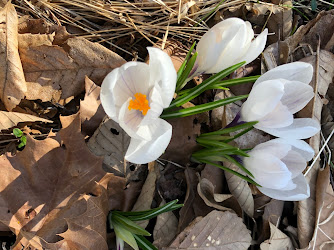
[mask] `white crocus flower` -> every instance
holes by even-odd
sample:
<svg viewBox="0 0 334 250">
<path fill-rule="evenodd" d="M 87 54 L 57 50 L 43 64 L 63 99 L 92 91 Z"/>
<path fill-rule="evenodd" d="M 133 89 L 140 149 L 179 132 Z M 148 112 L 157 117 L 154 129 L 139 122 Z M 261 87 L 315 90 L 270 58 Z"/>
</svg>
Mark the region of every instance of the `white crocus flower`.
<svg viewBox="0 0 334 250">
<path fill-rule="evenodd" d="M 321 130 L 318 122 L 310 118 L 300 118 L 294 119 L 293 114 L 301 110 L 314 96 L 313 88 L 309 84 L 313 75 L 313 68 L 311 64 L 300 62 L 295 62 L 276 67 L 263 74 L 255 83 L 250 93 L 248 98 L 242 106 L 241 111 L 241 120 L 248 122 L 253 121 L 259 121 L 254 127 L 277 137 L 291 138 L 296 139 L 304 139 L 312 136 Z"/>
<path fill-rule="evenodd" d="M 314 151 L 306 142 L 299 140 L 277 138 L 258 145 L 249 152 L 248 151 L 249 157 L 244 157 L 243 162 L 244 166 L 254 175 L 254 180 L 260 185 L 259 190 L 266 195 L 272 198 L 280 200 L 296 201 L 308 198 L 310 194 L 309 186 L 305 178 L 302 173 L 306 166 L 308 161 L 312 159 L 314 155 Z"/>
<path fill-rule="evenodd" d="M 246 64 L 251 62 L 257 58 L 263 50 L 266 43 L 268 31 L 266 29 L 254 40 L 254 32 L 250 23 L 238 18 L 229 18 L 215 25 L 207 32 L 203 35 L 198 44 L 196 50 L 198 54 L 191 77 L 204 73 L 217 73 L 227 68 L 243 61 L 246 61 Z"/>
<path fill-rule="evenodd" d="M 131 138 L 130 144 L 124 159 L 137 164 L 144 164 L 156 160 L 164 151 L 170 142 L 172 134 L 172 126 L 167 122 L 159 117 L 164 109 L 168 107 L 173 98 L 176 84 L 176 72 L 169 56 L 164 52 L 156 48 L 148 48 L 149 54 L 149 64 L 138 62 L 128 62 L 108 74 L 104 80 L 101 87 L 101 102 L 104 109 L 108 116 L 119 124 Z"/>
</svg>

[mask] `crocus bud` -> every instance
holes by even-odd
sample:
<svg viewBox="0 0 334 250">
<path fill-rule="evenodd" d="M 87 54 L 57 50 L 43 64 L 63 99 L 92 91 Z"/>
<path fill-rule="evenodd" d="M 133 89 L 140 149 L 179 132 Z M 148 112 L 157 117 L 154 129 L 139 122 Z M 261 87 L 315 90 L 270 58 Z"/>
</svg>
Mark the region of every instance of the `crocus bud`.
<svg viewBox="0 0 334 250">
<path fill-rule="evenodd" d="M 311 160 L 314 155 L 313 149 L 305 142 L 301 140 L 284 139 L 278 138 L 258 145 L 248 152 L 249 157 L 244 157 L 243 162 L 244 166 L 254 175 L 254 180 L 260 185 L 259 190 L 266 195 L 272 198 L 280 200 L 296 201 L 308 198 L 310 194 L 309 186 L 302 172 L 307 165 L 307 161 Z"/>
<path fill-rule="evenodd" d="M 294 119 L 293 114 L 302 109 L 314 96 L 313 88 L 309 84 L 313 75 L 313 68 L 311 64 L 300 62 L 295 62 L 276 67 L 263 74 L 254 84 L 248 98 L 242 106 L 241 111 L 241 120 L 246 121 L 259 121 L 254 127 L 275 136 L 284 138 L 303 139 L 313 136 L 320 130 L 320 123 L 310 118 L 300 118 Z"/>
<path fill-rule="evenodd" d="M 268 31 L 266 29 L 254 40 L 254 32 L 249 22 L 238 18 L 229 18 L 220 22 L 214 26 L 207 32 L 203 35 L 198 44 L 196 50 L 198 54 L 196 62 L 194 66 L 194 71 L 191 76 L 195 76 L 204 73 L 217 73 L 227 68 L 243 61 L 249 63 L 256 59 L 263 50 L 266 43 Z"/>
</svg>

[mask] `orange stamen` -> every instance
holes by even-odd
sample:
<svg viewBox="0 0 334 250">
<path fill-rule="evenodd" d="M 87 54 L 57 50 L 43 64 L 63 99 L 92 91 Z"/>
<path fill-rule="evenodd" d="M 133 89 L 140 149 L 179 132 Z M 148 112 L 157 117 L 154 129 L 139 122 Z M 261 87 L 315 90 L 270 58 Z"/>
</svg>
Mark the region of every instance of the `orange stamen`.
<svg viewBox="0 0 334 250">
<path fill-rule="evenodd" d="M 146 95 L 139 93 L 137 93 L 133 96 L 135 96 L 135 99 L 130 101 L 128 108 L 129 110 L 133 109 L 141 111 L 143 115 L 146 115 L 148 111 L 150 108 L 148 104 L 149 103 L 147 99 L 146 100 Z"/>
</svg>

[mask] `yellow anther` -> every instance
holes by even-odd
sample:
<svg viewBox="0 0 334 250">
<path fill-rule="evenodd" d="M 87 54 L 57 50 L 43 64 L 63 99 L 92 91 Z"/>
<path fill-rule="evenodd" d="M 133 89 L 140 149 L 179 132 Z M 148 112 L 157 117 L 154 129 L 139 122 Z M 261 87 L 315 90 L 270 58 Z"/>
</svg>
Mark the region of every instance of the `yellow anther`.
<svg viewBox="0 0 334 250">
<path fill-rule="evenodd" d="M 146 97 L 146 95 L 139 93 L 134 94 L 135 98 L 134 100 L 130 100 L 129 107 L 128 105 L 129 110 L 133 109 L 141 111 L 143 115 L 146 115 L 148 111 L 150 108 L 148 104 L 149 103 Z"/>
</svg>

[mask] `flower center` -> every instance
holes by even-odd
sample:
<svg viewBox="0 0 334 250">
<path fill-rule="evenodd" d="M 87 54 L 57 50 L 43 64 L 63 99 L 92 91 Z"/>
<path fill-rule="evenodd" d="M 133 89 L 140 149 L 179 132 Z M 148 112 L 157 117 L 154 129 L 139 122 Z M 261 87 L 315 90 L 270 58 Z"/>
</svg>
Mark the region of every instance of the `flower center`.
<svg viewBox="0 0 334 250">
<path fill-rule="evenodd" d="M 133 109 L 141 111 L 143 115 L 146 115 L 148 111 L 150 108 L 148 104 L 149 103 L 146 97 L 146 95 L 139 93 L 134 94 L 135 98 L 134 100 L 130 100 L 128 108 L 129 110 Z"/>
</svg>

